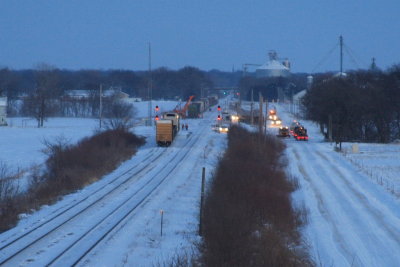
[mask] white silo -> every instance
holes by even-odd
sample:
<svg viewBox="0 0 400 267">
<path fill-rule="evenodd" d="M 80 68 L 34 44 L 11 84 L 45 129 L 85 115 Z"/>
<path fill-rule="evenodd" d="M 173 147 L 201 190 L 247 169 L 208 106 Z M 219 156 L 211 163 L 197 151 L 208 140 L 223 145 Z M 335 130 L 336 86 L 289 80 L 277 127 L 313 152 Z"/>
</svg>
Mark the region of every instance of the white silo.
<svg viewBox="0 0 400 267">
<path fill-rule="evenodd" d="M 271 77 L 286 77 L 290 76 L 290 64 L 289 60 L 286 59 L 284 64 L 278 61 L 278 57 L 276 52 L 272 50 L 269 53 L 269 61 L 256 69 L 256 77 L 258 78 Z"/>
</svg>

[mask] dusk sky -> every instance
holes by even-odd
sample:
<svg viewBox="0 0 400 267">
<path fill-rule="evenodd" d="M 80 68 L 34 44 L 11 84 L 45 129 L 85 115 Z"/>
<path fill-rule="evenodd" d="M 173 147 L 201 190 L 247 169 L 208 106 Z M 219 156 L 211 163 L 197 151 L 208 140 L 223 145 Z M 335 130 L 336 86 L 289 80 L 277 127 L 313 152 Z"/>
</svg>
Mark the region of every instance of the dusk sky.
<svg viewBox="0 0 400 267">
<path fill-rule="evenodd" d="M 242 69 L 242 63 L 262 64 L 266 62 L 268 50 L 276 50 L 279 57 L 290 59 L 292 66 L 292 72 L 304 72 L 311 73 L 339 70 L 339 36 L 343 35 L 345 45 L 344 54 L 344 70 L 366 68 L 371 64 L 371 58 L 375 56 L 378 67 L 386 69 L 394 64 L 400 64 L 400 0 L 291 0 L 287 1 L 257 0 L 253 1 L 221 0 L 204 0 L 200 1 L 182 0 L 157 1 L 151 0 L 0 0 L 0 66 L 15 69 L 33 68 L 40 63 L 47 63 L 63 69 L 113 69 L 148 70 L 148 43 L 152 48 L 152 68 L 165 67 L 172 69 L 178 69 L 189 65 L 205 70 L 217 69 L 227 71 Z"/>
</svg>

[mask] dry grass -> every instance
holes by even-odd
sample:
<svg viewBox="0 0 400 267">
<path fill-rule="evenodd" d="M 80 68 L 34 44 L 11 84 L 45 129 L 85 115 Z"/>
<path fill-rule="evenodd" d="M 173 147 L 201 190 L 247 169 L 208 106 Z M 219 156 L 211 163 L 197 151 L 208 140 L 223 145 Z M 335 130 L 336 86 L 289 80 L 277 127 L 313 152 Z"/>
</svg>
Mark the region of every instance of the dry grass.
<svg viewBox="0 0 400 267">
<path fill-rule="evenodd" d="M 200 249 L 202 253 L 201 262 L 206 266 L 312 266 L 313 264 L 302 245 L 302 241 L 298 230 L 303 223 L 304 214 L 292 208 L 290 195 L 296 188 L 297 184 L 287 177 L 284 171 L 285 166 L 282 154 L 285 148 L 284 144 L 273 137 L 248 132 L 242 128 L 236 127 L 230 129 L 228 150 L 220 163 L 207 195 L 204 208 L 203 243 Z"/>
<path fill-rule="evenodd" d="M 50 204 L 55 202 L 61 196 L 70 193 L 83 187 L 99 179 L 106 174 L 117 168 L 120 163 L 130 158 L 137 150 L 138 146 L 144 145 L 144 139 L 138 137 L 124 129 L 116 129 L 98 133 L 91 137 L 84 139 L 75 145 L 68 145 L 62 140 L 58 140 L 54 143 L 45 142 L 47 149 L 48 158 L 46 162 L 46 170 L 43 174 L 38 171 L 33 171 L 30 178 L 31 184 L 28 191 L 22 195 L 16 193 L 19 191 L 15 189 L 15 183 L 8 182 L 12 178 L 2 179 L 0 169 L 0 231 L 6 230 L 14 226 L 18 219 L 18 214 L 28 212 L 39 207 L 44 204 Z M 1 188 L 7 188 L 1 191 Z"/>
</svg>

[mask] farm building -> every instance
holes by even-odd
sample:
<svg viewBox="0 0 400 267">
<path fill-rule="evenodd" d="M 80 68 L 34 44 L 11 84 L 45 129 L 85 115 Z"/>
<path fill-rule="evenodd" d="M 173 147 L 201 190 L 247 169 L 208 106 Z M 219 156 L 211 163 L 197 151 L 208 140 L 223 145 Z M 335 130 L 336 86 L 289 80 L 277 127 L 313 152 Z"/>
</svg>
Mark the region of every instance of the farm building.
<svg viewBox="0 0 400 267">
<path fill-rule="evenodd" d="M 6 126 L 7 124 L 6 116 L 7 114 L 7 97 L 0 97 L 0 126 Z"/>
</svg>

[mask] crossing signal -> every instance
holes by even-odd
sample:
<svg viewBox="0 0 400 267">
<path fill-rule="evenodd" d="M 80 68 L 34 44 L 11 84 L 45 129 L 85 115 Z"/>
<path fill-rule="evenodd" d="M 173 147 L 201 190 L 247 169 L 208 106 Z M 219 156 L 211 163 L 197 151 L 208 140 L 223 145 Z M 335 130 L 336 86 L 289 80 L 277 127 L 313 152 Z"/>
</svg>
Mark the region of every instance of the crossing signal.
<svg viewBox="0 0 400 267">
<path fill-rule="evenodd" d="M 220 110 L 221 112 L 221 108 L 219 104 L 217 108 L 219 112 Z"/>
<path fill-rule="evenodd" d="M 156 122 L 157 121 L 159 120 L 159 116 L 157 114 L 155 117 Z"/>
<path fill-rule="evenodd" d="M 157 113 L 159 111 L 159 107 L 160 106 L 156 105 L 155 110 Z"/>
<path fill-rule="evenodd" d="M 221 120 L 221 116 L 219 115 L 218 114 L 217 120 Z"/>
</svg>

